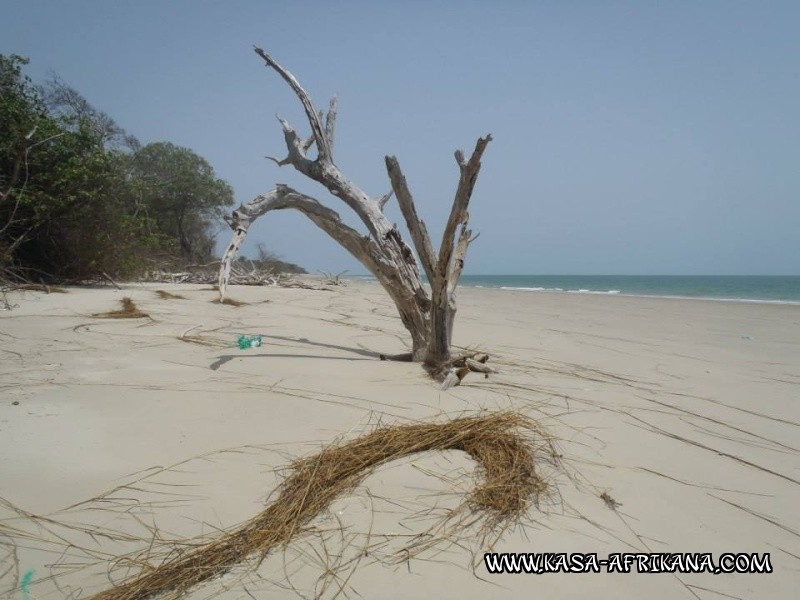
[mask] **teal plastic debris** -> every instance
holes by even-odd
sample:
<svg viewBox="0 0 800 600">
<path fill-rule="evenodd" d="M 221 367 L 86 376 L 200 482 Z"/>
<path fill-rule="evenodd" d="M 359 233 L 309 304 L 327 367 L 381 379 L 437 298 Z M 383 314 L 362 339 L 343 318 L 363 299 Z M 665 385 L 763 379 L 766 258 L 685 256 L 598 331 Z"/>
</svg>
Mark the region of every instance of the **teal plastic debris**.
<svg viewBox="0 0 800 600">
<path fill-rule="evenodd" d="M 26 571 L 20 583 L 20 588 L 22 592 L 24 600 L 29 600 L 30 596 L 30 592 L 29 588 L 33 579 L 35 572 L 34 568 Z"/>
<path fill-rule="evenodd" d="M 262 335 L 255 335 L 251 336 L 245 335 L 239 335 L 237 341 L 238 347 L 242 350 L 246 350 L 252 348 L 257 348 L 262 346 Z"/>
</svg>

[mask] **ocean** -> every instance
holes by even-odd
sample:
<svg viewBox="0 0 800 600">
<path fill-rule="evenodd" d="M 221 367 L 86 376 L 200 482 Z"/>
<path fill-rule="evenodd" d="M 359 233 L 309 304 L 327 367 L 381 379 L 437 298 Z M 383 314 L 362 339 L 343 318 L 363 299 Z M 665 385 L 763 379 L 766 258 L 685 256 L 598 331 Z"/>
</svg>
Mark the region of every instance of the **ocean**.
<svg viewBox="0 0 800 600">
<path fill-rule="evenodd" d="M 788 304 L 800 304 L 800 276 L 717 276 L 649 275 L 463 275 L 459 285 L 470 287 L 496 288 L 508 290 L 528 291 L 533 293 L 564 292 L 580 294 L 596 294 L 657 297 Z"/>
</svg>

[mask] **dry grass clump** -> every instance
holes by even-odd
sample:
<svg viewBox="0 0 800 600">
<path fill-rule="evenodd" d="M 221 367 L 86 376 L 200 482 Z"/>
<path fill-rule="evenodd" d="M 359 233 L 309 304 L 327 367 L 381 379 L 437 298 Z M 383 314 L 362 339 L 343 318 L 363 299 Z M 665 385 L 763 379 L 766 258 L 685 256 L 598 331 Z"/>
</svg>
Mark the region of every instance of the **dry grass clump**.
<svg viewBox="0 0 800 600">
<path fill-rule="evenodd" d="M 164 290 L 156 290 L 155 292 L 159 298 L 166 300 L 171 299 L 187 299 L 183 296 L 178 294 L 173 294 Z"/>
<path fill-rule="evenodd" d="M 148 314 L 140 311 L 130 297 L 124 297 L 121 301 L 122 307 L 120 310 L 101 313 L 96 313 L 92 315 L 92 317 L 118 319 L 141 318 L 149 318 Z"/>
<path fill-rule="evenodd" d="M 224 348 L 229 346 L 227 343 L 218 339 L 208 337 L 200 335 L 189 335 L 190 332 L 201 327 L 201 324 L 190 328 L 184 331 L 182 335 L 177 338 L 181 341 L 205 346 L 218 347 Z"/>
<path fill-rule="evenodd" d="M 516 413 L 502 412 L 482 416 L 461 418 L 441 423 L 424 423 L 381 427 L 352 441 L 334 443 L 315 455 L 298 460 L 291 465 L 288 476 L 276 490 L 274 499 L 265 510 L 236 530 L 224 534 L 216 540 L 170 559 L 156 567 L 147 567 L 141 575 L 93 596 L 90 600 L 140 600 L 168 592 L 181 595 L 200 583 L 223 574 L 253 554 L 263 555 L 291 541 L 313 519 L 325 511 L 333 501 L 350 491 L 379 466 L 416 453 L 432 451 L 462 450 L 477 462 L 482 479 L 459 510 L 465 509 L 482 518 L 486 530 L 510 524 L 519 519 L 547 488 L 547 484 L 536 472 L 534 462 L 542 450 L 542 441 L 534 438 L 543 436 L 536 423 Z M 548 457 L 555 458 L 549 439 L 543 437 Z"/>
<path fill-rule="evenodd" d="M 227 348 L 229 344 L 216 339 L 205 337 L 200 335 L 183 335 L 176 338 L 187 343 L 191 343 L 203 346 L 222 348 Z"/>
<path fill-rule="evenodd" d="M 226 296 L 222 299 L 216 297 L 212 302 L 212 303 L 228 305 L 232 306 L 237 307 L 248 305 L 247 302 L 237 300 Z"/>
</svg>

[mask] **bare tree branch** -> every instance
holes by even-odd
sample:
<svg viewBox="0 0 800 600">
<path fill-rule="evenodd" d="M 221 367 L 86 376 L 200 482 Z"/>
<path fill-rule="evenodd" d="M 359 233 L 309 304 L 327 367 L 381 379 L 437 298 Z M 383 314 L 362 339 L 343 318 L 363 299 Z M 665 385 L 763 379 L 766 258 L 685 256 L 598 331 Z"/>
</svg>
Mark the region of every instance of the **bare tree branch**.
<svg viewBox="0 0 800 600">
<path fill-rule="evenodd" d="M 265 158 L 272 161 L 279 167 L 286 166 L 284 165 L 290 164 L 291 161 L 287 158 L 283 159 L 278 159 L 274 157 L 270 156 L 266 156 Z"/>
<path fill-rule="evenodd" d="M 315 160 L 311 160 L 306 157 L 296 133 L 285 120 L 281 120 L 288 151 L 287 160 L 300 172 L 326 187 L 331 194 L 339 198 L 352 209 L 365 225 L 372 236 L 382 249 L 386 261 L 391 264 L 395 264 L 420 303 L 424 305 L 428 300 L 421 282 L 417 264 L 410 249 L 399 235 L 394 225 L 387 220 L 374 200 L 356 185 L 344 176 L 331 160 L 330 145 L 324 140 L 327 147 L 327 152 L 321 151 L 319 137 L 321 130 L 320 119 L 313 106 L 310 99 L 293 75 L 277 63 L 262 50 L 256 47 L 256 53 L 267 62 L 267 65 L 276 70 L 289 84 L 301 100 L 312 128 L 319 152 Z M 336 116 L 336 101 L 334 97 L 328 113 L 327 131 L 333 136 Z"/>
<path fill-rule="evenodd" d="M 470 238 L 472 231 L 467 229 L 468 219 L 468 214 L 463 225 L 462 225 L 454 253 L 453 258 L 449 263 L 450 267 L 446 277 L 448 294 L 453 294 L 458 284 L 465 262 L 468 247 L 472 240 Z"/>
<path fill-rule="evenodd" d="M 403 215 L 420 261 L 427 276 L 432 285 L 444 273 L 437 270 L 436 265 L 436 255 L 431 240 L 424 222 L 419 218 L 409 188 L 395 156 L 387 156 L 385 160 L 389 177 Z"/>
<path fill-rule="evenodd" d="M 382 211 L 387 203 L 393 195 L 394 191 L 390 189 L 390 191 L 377 199 L 376 200 L 379 209 Z"/>
<path fill-rule="evenodd" d="M 468 162 L 465 161 L 463 152 L 458 150 L 454 153 L 460 169 L 460 177 L 450 215 L 444 231 L 440 249 L 438 266 L 441 273 L 446 273 L 452 254 L 455 234 L 458 225 L 464 225 L 467 217 L 467 209 L 481 165 L 480 159 L 487 145 L 492 139 L 491 134 L 478 139 L 472 155 Z"/>
<path fill-rule="evenodd" d="M 334 145 L 335 128 L 337 113 L 337 96 L 335 95 L 330 99 L 329 108 L 325 124 L 325 133 L 331 152 Z"/>
<path fill-rule="evenodd" d="M 301 193 L 280 183 L 275 189 L 257 197 L 249 203 L 239 207 L 228 220 L 229 224 L 234 231 L 234 238 L 223 256 L 219 276 L 220 292 L 223 297 L 232 262 L 251 224 L 254 220 L 272 210 L 293 209 L 300 211 L 349 251 L 373 273 L 381 271 L 381 263 L 380 248 L 368 237 L 363 236 L 354 229 L 343 223 L 337 212 L 321 204 L 314 198 Z"/>
<path fill-rule="evenodd" d="M 319 155 L 322 160 L 329 160 L 331 157 L 331 149 L 325 136 L 323 128 L 319 117 L 314 108 L 311 100 L 308 94 L 300 85 L 296 78 L 289 72 L 276 62 L 263 50 L 256 46 L 254 51 L 266 62 L 267 66 L 275 70 L 289 85 L 300 100 L 304 108 L 316 142 Z"/>
</svg>

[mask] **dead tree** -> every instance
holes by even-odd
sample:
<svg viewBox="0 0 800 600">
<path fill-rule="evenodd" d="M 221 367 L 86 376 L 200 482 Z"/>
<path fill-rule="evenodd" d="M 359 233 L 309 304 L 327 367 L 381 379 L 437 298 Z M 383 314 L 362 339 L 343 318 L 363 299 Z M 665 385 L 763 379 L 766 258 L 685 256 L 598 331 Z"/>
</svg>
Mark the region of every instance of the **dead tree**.
<svg viewBox="0 0 800 600">
<path fill-rule="evenodd" d="M 462 271 L 468 246 L 473 239 L 468 224 L 468 206 L 481 165 L 481 158 L 491 136 L 479 138 L 469 160 L 460 149 L 455 154 L 460 176 L 440 249 L 436 252 L 424 222 L 418 216 L 411 193 L 396 158 L 388 155 L 385 160 L 392 191 L 378 198 L 371 197 L 345 177 L 333 161 L 334 132 L 337 112 L 336 97 L 332 98 L 327 114 L 316 110 L 309 96 L 294 76 L 259 47 L 254 50 L 291 88 L 302 104 L 312 132 L 308 138 L 301 138 L 288 122 L 280 118 L 288 153 L 282 160 L 271 158 L 279 166 L 290 165 L 307 177 L 321 184 L 357 215 L 368 231 L 365 235 L 342 222 L 338 213 L 311 197 L 281 185 L 241 206 L 226 219 L 233 230 L 233 238 L 222 259 L 219 276 L 219 294 L 224 299 L 232 263 L 251 223 L 271 210 L 292 209 L 300 211 L 350 253 L 379 281 L 396 306 L 403 324 L 411 335 L 412 353 L 393 357 L 422 362 L 436 374 L 444 374 L 450 366 L 453 323 L 456 311 L 455 291 Z M 403 239 L 396 225 L 389 221 L 382 211 L 393 193 L 396 197 L 412 239 L 417 258 Z M 422 282 L 417 257 L 431 287 L 430 297 Z M 316 147 L 316 158 L 308 156 L 312 147 Z"/>
</svg>

